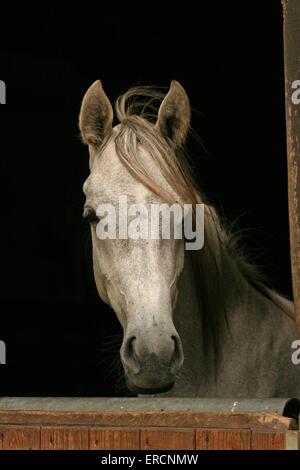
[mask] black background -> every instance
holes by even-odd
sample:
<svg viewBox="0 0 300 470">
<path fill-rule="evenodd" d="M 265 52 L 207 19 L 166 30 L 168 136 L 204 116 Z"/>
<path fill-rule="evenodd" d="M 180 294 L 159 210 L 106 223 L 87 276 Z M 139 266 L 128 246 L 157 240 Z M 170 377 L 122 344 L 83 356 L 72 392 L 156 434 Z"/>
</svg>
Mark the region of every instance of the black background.
<svg viewBox="0 0 300 470">
<path fill-rule="evenodd" d="M 122 333 L 112 310 L 104 306 L 97 294 L 93 280 L 88 226 L 81 218 L 83 203 L 82 185 L 88 174 L 88 151 L 80 142 L 77 120 L 82 97 L 92 82 L 100 77 L 111 101 L 130 86 L 139 83 L 167 87 L 172 79 L 178 79 L 188 92 L 194 110 L 192 125 L 204 143 L 204 147 L 192 141 L 188 143 L 199 183 L 223 214 L 230 220 L 238 219 L 237 228 L 244 231 L 243 243 L 277 289 L 286 294 L 291 294 L 289 260 L 282 26 L 282 14 L 280 0 L 256 3 L 252 1 L 223 2 L 135 3 L 107 6 L 73 5 L 67 13 L 45 4 L 31 13 L 26 5 L 1 13 L 0 44 L 0 78 L 7 84 L 7 104 L 0 107 L 1 219 L 1 244 L 0 337 L 7 345 L 7 365 L 0 367 L 0 395 L 122 395 L 127 394 L 118 364 L 118 350 Z"/>
</svg>

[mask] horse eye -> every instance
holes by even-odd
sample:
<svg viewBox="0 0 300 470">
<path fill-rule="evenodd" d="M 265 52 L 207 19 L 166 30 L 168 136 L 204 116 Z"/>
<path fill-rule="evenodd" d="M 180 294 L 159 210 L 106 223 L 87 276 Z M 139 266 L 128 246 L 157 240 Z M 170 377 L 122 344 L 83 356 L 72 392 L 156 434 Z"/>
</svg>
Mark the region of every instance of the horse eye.
<svg viewBox="0 0 300 470">
<path fill-rule="evenodd" d="M 95 211 L 90 209 L 85 209 L 83 213 L 83 216 L 84 220 L 85 220 L 91 224 L 97 224 L 99 221 L 100 220 L 98 216 L 97 216 Z"/>
</svg>

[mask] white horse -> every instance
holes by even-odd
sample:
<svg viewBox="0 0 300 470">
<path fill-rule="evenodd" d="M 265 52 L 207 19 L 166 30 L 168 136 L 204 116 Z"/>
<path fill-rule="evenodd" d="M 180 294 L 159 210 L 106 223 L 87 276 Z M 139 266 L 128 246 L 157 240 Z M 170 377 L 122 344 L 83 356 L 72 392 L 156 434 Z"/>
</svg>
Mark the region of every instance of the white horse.
<svg viewBox="0 0 300 470">
<path fill-rule="evenodd" d="M 123 328 L 123 341 L 120 353 L 128 387 L 135 393 L 167 393 L 173 396 L 232 397 L 300 397 L 300 366 L 293 365 L 291 344 L 296 338 L 293 304 L 265 286 L 255 268 L 249 264 L 239 250 L 234 236 L 225 231 L 215 210 L 206 200 L 193 181 L 182 150 L 190 123 L 190 105 L 186 92 L 178 82 L 172 81 L 170 89 L 160 104 L 156 121 L 153 123 L 152 104 L 161 95 L 147 87 L 132 88 L 116 101 L 116 114 L 120 124 L 113 128 L 113 109 L 98 80 L 87 91 L 83 100 L 80 115 L 80 128 L 83 141 L 89 146 L 90 174 L 83 187 L 86 198 L 84 216 L 91 224 L 94 275 L 100 297 L 113 308 Z M 100 240 L 96 235 L 97 207 L 102 203 L 118 204 L 119 197 L 124 195 L 132 202 L 148 205 L 155 203 L 205 203 L 205 242 L 202 250 L 185 252 L 183 239 L 135 240 L 112 239 Z M 148 98 L 148 106 L 141 107 L 141 95 Z"/>
</svg>

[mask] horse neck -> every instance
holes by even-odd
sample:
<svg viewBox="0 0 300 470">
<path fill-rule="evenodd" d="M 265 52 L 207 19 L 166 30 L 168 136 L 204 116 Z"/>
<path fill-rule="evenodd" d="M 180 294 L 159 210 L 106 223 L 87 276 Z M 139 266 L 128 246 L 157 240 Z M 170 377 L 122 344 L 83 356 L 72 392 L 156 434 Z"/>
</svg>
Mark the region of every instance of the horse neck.
<svg viewBox="0 0 300 470">
<path fill-rule="evenodd" d="M 219 360 L 218 353 L 223 351 L 224 332 L 229 332 L 232 328 L 236 329 L 236 320 L 235 313 L 239 311 L 244 301 L 249 297 L 249 305 L 253 304 L 255 292 L 241 274 L 235 261 L 228 253 L 223 253 L 222 261 L 219 265 L 219 284 L 214 277 L 214 270 L 209 267 L 205 268 L 205 263 L 213 264 L 209 258 L 212 254 L 209 250 L 202 253 L 186 251 L 184 267 L 178 286 L 179 292 L 177 306 L 174 313 L 174 322 L 183 345 L 185 359 L 183 368 L 178 378 L 176 394 L 180 395 L 197 396 L 204 386 L 204 391 L 210 390 L 214 393 L 217 381 L 218 367 Z M 201 264 L 198 257 L 204 255 Z M 221 291 L 215 290 L 215 286 L 219 286 Z"/>
<path fill-rule="evenodd" d="M 215 252 L 208 245 L 198 253 L 186 251 L 184 268 L 178 285 L 179 289 L 178 303 L 174 315 L 174 322 L 183 344 L 185 360 L 173 392 L 173 396 L 224 396 L 224 390 L 232 396 L 238 392 L 235 386 L 241 373 L 244 378 L 243 389 L 239 389 L 238 393 L 248 396 L 254 396 L 256 392 L 253 388 L 253 381 L 246 378 L 260 374 L 262 384 L 275 355 L 284 355 L 295 336 L 294 326 L 284 312 L 292 317 L 293 305 L 270 290 L 265 296 L 248 278 L 247 269 L 234 250 L 227 249 L 227 243 L 221 243 L 219 247 L 215 244 Z M 270 388 L 262 388 L 260 393 L 268 396 Z M 286 343 L 282 342 L 282 338 L 287 338 Z M 249 363 L 249 351 L 251 351 L 251 359 Z M 255 282 L 255 273 L 252 277 Z M 252 367 L 250 375 L 249 367 Z"/>
<path fill-rule="evenodd" d="M 178 300 L 174 315 L 174 323 L 182 342 L 184 353 L 184 365 L 180 372 L 176 382 L 176 390 L 173 391 L 174 396 L 197 396 L 200 385 L 204 381 L 209 380 L 212 373 L 212 366 L 214 362 L 213 355 L 213 349 L 209 340 L 209 335 L 205 328 L 205 323 L 203 320 L 203 311 L 200 298 L 199 282 L 195 270 L 195 261 L 193 256 L 188 250 L 185 254 L 184 267 L 178 285 Z"/>
</svg>

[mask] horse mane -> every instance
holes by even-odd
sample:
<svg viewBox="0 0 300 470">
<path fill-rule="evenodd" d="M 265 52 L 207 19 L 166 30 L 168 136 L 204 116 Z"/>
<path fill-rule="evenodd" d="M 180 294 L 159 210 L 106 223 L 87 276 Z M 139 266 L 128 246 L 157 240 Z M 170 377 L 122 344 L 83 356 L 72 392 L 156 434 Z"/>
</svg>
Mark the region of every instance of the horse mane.
<svg viewBox="0 0 300 470">
<path fill-rule="evenodd" d="M 175 147 L 171 141 L 164 138 L 155 125 L 159 106 L 165 94 L 152 87 L 139 86 L 131 88 L 125 93 L 118 97 L 115 104 L 116 115 L 120 122 L 120 130 L 115 140 L 116 151 L 120 159 L 131 173 L 148 188 L 165 201 L 171 203 L 178 202 L 185 204 L 192 204 L 193 208 L 198 203 L 205 203 L 204 245 L 202 249 L 191 253 L 193 264 L 198 273 L 201 284 L 201 301 L 204 305 L 207 321 L 212 322 L 214 328 L 220 322 L 216 315 L 220 310 L 220 305 L 224 306 L 227 293 L 224 284 L 224 268 L 231 265 L 235 267 L 249 284 L 258 292 L 285 311 L 281 303 L 277 301 L 271 290 L 267 286 L 266 280 L 257 268 L 250 262 L 240 248 L 238 235 L 225 227 L 215 209 L 198 187 L 193 177 L 186 150 L 182 147 Z M 178 195 L 179 201 L 174 196 L 159 185 L 153 176 L 143 165 L 138 152 L 138 145 L 143 146 L 158 167 L 169 185 Z M 226 310 L 224 317 L 226 322 Z"/>
</svg>

